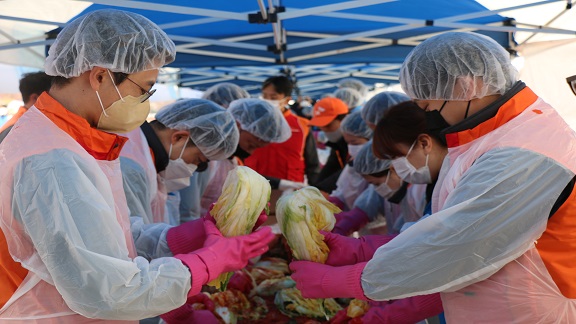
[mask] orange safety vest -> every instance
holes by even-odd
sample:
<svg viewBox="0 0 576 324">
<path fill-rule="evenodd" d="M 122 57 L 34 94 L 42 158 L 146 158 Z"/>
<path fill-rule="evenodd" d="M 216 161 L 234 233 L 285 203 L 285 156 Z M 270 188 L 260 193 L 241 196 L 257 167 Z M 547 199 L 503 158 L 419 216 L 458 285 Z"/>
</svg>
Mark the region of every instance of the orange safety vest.
<svg viewBox="0 0 576 324">
<path fill-rule="evenodd" d="M 576 187 L 571 194 L 559 209 L 549 218 L 545 231 L 533 246 L 519 258 L 509 263 L 490 277 L 455 292 L 441 293 L 447 321 L 464 322 L 483 321 L 493 323 L 532 322 L 548 322 L 576 320 L 576 225 Z M 527 87 L 519 92 L 502 106 L 494 117 L 471 129 L 446 135 L 449 151 L 448 155 L 451 166 L 443 182 L 439 183 L 433 199 L 434 210 L 441 210 L 447 198 L 468 168 L 484 153 L 499 147 L 516 147 L 530 150 L 549 157 L 576 174 L 576 163 L 570 150 L 575 142 L 573 132 L 553 108 L 552 108 Z M 551 139 L 550 129 L 557 131 L 561 136 Z"/>
<path fill-rule="evenodd" d="M 60 140 L 64 138 L 74 140 L 78 145 L 66 148 L 84 156 L 92 156 L 110 182 L 110 187 L 116 198 L 116 215 L 125 237 L 130 257 L 136 257 L 136 252 L 132 238 L 121 178 L 119 174 L 119 164 L 117 160 L 121 150 L 127 139 L 123 137 L 94 129 L 82 118 L 67 110 L 46 93 L 43 93 L 32 108 L 28 111 L 14 127 L 0 147 L 6 155 L 2 160 L 5 168 L 13 169 L 22 158 L 52 149 L 63 148 L 67 145 Z M 13 256 L 9 247 L 9 240 L 10 226 L 21 232 L 16 223 L 0 230 L 0 309 L 8 308 L 0 312 L 0 323 L 4 317 L 10 318 L 10 323 L 27 323 L 38 321 L 45 323 L 85 323 L 99 320 L 88 319 L 70 310 L 54 286 L 41 279 L 35 274 L 23 268 L 20 263 L 12 258 L 25 258 L 21 255 Z M 19 139 L 35 132 L 43 132 L 49 138 L 46 143 L 40 143 L 36 146 Z M 9 198 L 3 198 L 0 218 L 4 222 L 13 221 L 9 206 Z M 1 180 L 5 183 L 11 183 L 13 174 L 4 172 Z M 12 186 L 2 186 L 1 191 L 5 196 Z M 18 246 L 18 250 L 26 249 L 25 253 L 31 253 L 30 248 Z M 112 324 L 118 321 L 104 321 Z"/>
<path fill-rule="evenodd" d="M 304 182 L 305 169 L 304 152 L 307 137 L 309 133 L 308 120 L 304 118 L 294 115 L 289 109 L 283 113 L 291 129 L 293 135 L 286 142 L 280 143 L 272 143 L 264 147 L 256 149 L 253 154 L 244 160 L 245 165 L 251 168 L 260 174 L 265 176 L 299 182 Z"/>
</svg>

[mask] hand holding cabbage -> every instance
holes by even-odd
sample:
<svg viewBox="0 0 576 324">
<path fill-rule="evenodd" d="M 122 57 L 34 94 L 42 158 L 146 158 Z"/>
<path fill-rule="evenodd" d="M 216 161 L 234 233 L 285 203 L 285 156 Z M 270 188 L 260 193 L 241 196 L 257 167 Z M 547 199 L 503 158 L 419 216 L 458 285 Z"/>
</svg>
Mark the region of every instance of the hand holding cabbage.
<svg viewBox="0 0 576 324">
<path fill-rule="evenodd" d="M 216 226 L 225 237 L 230 237 L 244 235 L 251 233 L 258 221 L 270 198 L 271 188 L 267 180 L 251 169 L 244 166 L 239 166 L 229 172 L 223 186 L 222 194 L 214 205 L 210 212 L 216 223 Z M 228 272 L 221 275 L 215 280 L 208 284 L 218 288 L 224 288 L 231 276 Z"/>
</svg>

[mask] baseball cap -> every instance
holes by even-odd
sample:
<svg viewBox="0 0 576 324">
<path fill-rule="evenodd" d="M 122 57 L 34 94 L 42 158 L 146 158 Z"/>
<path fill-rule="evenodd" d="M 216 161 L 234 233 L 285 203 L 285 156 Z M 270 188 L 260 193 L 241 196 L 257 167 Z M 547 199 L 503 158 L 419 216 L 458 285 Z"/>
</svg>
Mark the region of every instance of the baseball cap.
<svg viewBox="0 0 576 324">
<path fill-rule="evenodd" d="M 316 102 L 313 108 L 313 116 L 309 123 L 310 125 L 315 126 L 322 127 L 327 125 L 335 119 L 338 115 L 347 114 L 349 110 L 346 104 L 341 100 L 337 98 L 333 97 L 326 97 Z"/>
</svg>

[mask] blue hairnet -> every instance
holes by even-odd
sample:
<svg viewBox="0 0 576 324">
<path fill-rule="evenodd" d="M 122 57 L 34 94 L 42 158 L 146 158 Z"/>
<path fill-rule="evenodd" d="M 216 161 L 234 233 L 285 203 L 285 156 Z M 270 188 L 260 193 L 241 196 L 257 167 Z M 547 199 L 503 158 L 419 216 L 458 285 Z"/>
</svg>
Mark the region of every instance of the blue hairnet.
<svg viewBox="0 0 576 324">
<path fill-rule="evenodd" d="M 448 32 L 427 39 L 412 50 L 405 60 L 401 68 L 399 76 L 402 88 L 412 99 L 429 100 L 443 100 L 466 101 L 477 98 L 482 98 L 490 95 L 503 94 L 511 88 L 517 80 L 517 70 L 511 65 L 510 55 L 504 48 L 491 38 L 476 33 Z"/>
<path fill-rule="evenodd" d="M 224 107 L 224 108 L 228 108 L 231 102 L 238 99 L 247 98 L 251 98 L 248 92 L 239 86 L 232 83 L 225 82 L 214 85 L 206 90 L 203 94 L 201 98 L 212 101 Z"/>
<path fill-rule="evenodd" d="M 343 88 L 336 90 L 333 95 L 335 97 L 341 100 L 347 105 L 350 110 L 361 105 L 362 104 L 364 100 L 364 96 L 358 91 L 354 89 L 350 88 Z"/>
<path fill-rule="evenodd" d="M 359 137 L 368 139 L 372 138 L 373 132 L 369 127 L 366 122 L 362 119 L 361 112 L 355 112 L 350 114 L 344 118 L 342 122 L 340 127 L 342 132 Z"/>
<path fill-rule="evenodd" d="M 164 125 L 169 128 L 180 130 L 186 130 L 190 132 L 190 138 L 193 142 L 207 158 L 211 160 L 221 160 L 229 157 L 235 152 L 239 139 L 239 132 L 233 116 L 223 108 L 215 103 L 204 99 L 184 99 L 171 104 L 161 109 L 156 115 L 156 119 Z"/>
<path fill-rule="evenodd" d="M 391 160 L 378 159 L 378 158 L 374 156 L 372 146 L 373 145 L 372 141 L 365 143 L 353 161 L 353 167 L 355 171 L 362 175 L 368 175 L 384 171 L 389 169 L 391 164 Z"/>
<path fill-rule="evenodd" d="M 364 121 L 371 124 L 376 125 L 384 115 L 390 107 L 402 102 L 410 100 L 408 96 L 399 92 L 385 91 L 379 93 L 370 99 L 363 107 L 361 111 Z"/>
<path fill-rule="evenodd" d="M 240 99 L 232 102 L 228 110 L 240 125 L 242 129 L 252 134 L 262 140 L 267 142 L 280 143 L 284 142 L 290 138 L 292 134 L 290 127 L 280 110 L 268 102 L 258 99 Z"/>
<path fill-rule="evenodd" d="M 368 87 L 361 81 L 355 78 L 347 78 L 340 80 L 338 83 L 338 88 L 351 88 L 361 93 L 362 97 L 366 96 L 368 92 Z"/>
<path fill-rule="evenodd" d="M 97 66 L 108 69 L 114 72 L 121 72 L 130 74 L 159 68 L 175 60 L 176 50 L 173 42 L 156 24 L 144 17 L 135 13 L 110 9 L 104 9 L 91 12 L 76 19 L 66 25 L 58 35 L 55 41 L 51 46 L 44 66 L 46 74 L 54 76 L 61 76 L 66 78 L 77 77 Z"/>
</svg>

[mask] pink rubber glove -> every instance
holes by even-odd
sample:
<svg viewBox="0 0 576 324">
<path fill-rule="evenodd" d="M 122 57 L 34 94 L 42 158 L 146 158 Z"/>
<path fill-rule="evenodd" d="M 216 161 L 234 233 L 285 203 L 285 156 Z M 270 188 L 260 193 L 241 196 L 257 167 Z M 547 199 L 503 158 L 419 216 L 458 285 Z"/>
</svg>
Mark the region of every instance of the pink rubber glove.
<svg viewBox="0 0 576 324">
<path fill-rule="evenodd" d="M 190 297 L 184 305 L 160 316 L 167 324 L 179 324 L 196 323 L 201 324 L 205 323 L 210 324 L 216 324 L 220 322 L 213 313 L 215 308 L 215 303 L 206 295 L 202 293 Z M 195 303 L 203 303 L 207 310 L 198 310 L 192 308 Z"/>
<path fill-rule="evenodd" d="M 205 232 L 207 236 L 204 247 L 191 253 L 175 255 L 175 257 L 181 260 L 190 270 L 192 278 L 192 287 L 188 296 L 193 296 L 200 292 L 202 285 L 216 278 L 223 273 L 237 270 L 245 267 L 250 259 L 265 253 L 268 249 L 268 243 L 273 240 L 275 236 L 272 232 L 270 227 L 264 227 L 253 233 L 246 235 L 227 238 L 222 235 L 213 222 L 205 219 L 203 223 Z"/>
<path fill-rule="evenodd" d="M 189 253 L 203 247 L 206 237 L 203 224 L 203 218 L 193 220 L 172 228 L 168 230 L 166 237 L 167 243 L 173 255 Z"/>
<path fill-rule="evenodd" d="M 437 315 L 443 312 L 442 302 L 439 293 L 436 294 L 417 296 L 397 300 L 393 300 L 381 306 L 377 307 L 372 306 L 362 318 L 364 323 L 386 323 L 411 324 L 416 323 Z"/>
<path fill-rule="evenodd" d="M 206 237 L 203 224 L 203 219 L 207 219 L 215 223 L 214 218 L 209 214 L 214 205 L 213 203 L 204 217 L 196 220 L 193 220 L 172 228 L 168 230 L 166 237 L 167 243 L 173 255 L 189 253 L 203 247 Z M 268 218 L 264 209 L 259 216 L 253 229 L 253 231 L 262 225 Z"/>
<path fill-rule="evenodd" d="M 347 236 L 360 229 L 364 227 L 369 221 L 368 215 L 364 211 L 357 207 L 356 207 L 351 210 L 346 212 L 342 212 L 335 215 L 336 219 L 336 224 L 332 232 L 342 235 Z"/>
<path fill-rule="evenodd" d="M 324 235 L 324 240 L 330 250 L 326 263 L 327 265 L 337 266 L 350 265 L 371 260 L 374 254 L 379 247 L 387 243 L 398 235 L 373 235 L 360 237 L 358 239 L 328 232 L 320 231 L 321 234 Z"/>
<path fill-rule="evenodd" d="M 343 202 L 338 198 L 333 196 L 329 196 L 328 199 L 328 201 L 335 205 L 342 210 L 344 210 L 345 206 L 344 202 Z"/>
<path fill-rule="evenodd" d="M 291 278 L 296 282 L 297 289 L 301 291 L 303 297 L 308 298 L 354 298 L 367 300 L 363 292 L 361 285 L 361 278 L 362 272 L 367 262 L 347 266 L 335 267 L 328 265 L 307 261 L 294 261 L 290 263 L 290 268 L 292 272 Z"/>
</svg>

